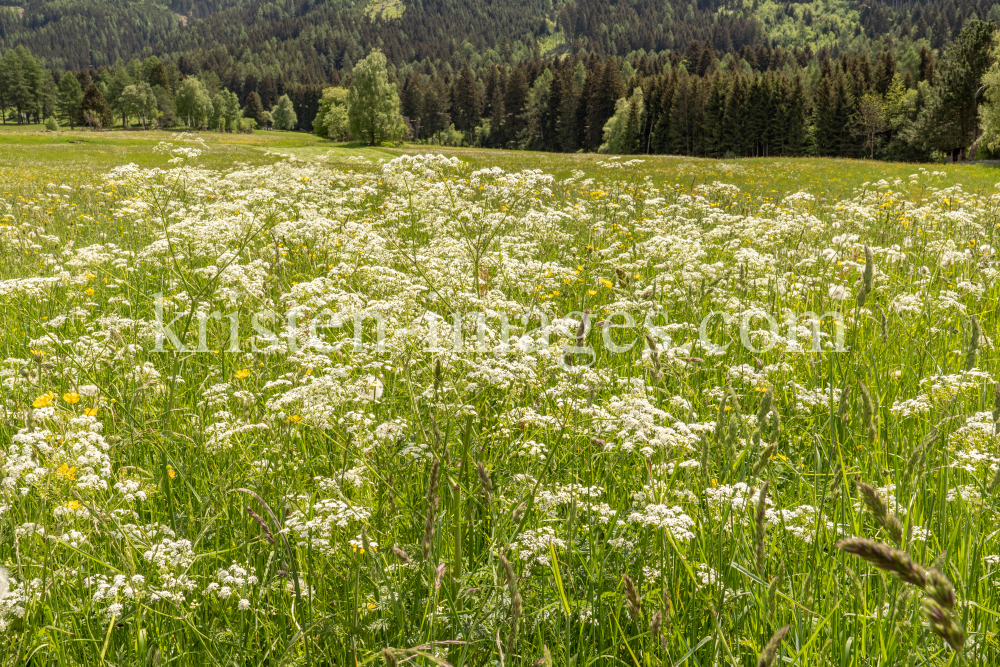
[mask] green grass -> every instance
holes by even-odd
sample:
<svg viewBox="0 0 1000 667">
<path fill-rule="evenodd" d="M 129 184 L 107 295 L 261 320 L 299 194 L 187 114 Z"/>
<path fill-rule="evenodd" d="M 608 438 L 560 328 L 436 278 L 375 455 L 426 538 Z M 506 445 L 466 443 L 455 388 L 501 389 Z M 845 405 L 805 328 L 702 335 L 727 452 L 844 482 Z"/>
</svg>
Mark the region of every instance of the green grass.
<svg viewBox="0 0 1000 667">
<path fill-rule="evenodd" d="M 0 562 L 10 574 L 11 592 L 0 599 L 0 665 L 372 665 L 533 665 L 548 652 L 554 665 L 754 665 L 770 636 L 789 625 L 774 665 L 992 665 L 998 660 L 997 417 L 997 177 L 990 165 L 914 165 L 816 159 L 707 160 L 566 155 L 406 146 L 394 150 L 335 144 L 301 133 L 39 132 L 10 126 L 0 132 Z M 920 603 L 931 596 L 836 548 L 849 535 L 894 542 L 891 520 L 863 508 L 858 481 L 873 485 L 903 525 L 900 548 L 953 583 L 958 601 L 949 615 L 965 632 L 965 649 L 958 654 L 927 626 Z M 284 337 L 269 350 L 253 326 L 279 331 L 262 313 L 296 311 L 295 345 L 310 343 L 310 329 L 336 349 L 289 349 Z M 799 346 L 788 342 L 785 318 L 834 310 L 844 314 L 844 351 L 834 348 L 836 328 L 826 319 L 819 350 L 810 348 L 808 318 L 798 321 Z M 167 337 L 157 349 L 157 294 L 162 294 L 163 320 L 186 350 Z M 356 333 L 355 314 L 384 316 L 384 347 L 370 319 Z M 159 142 L 203 152 L 175 163 Z M 759 529 L 756 504 L 767 481 L 767 506 Z M 641 608 L 629 607 L 625 574 L 634 584 Z M 747 341 L 741 343 L 740 314 L 753 313 Z M 764 314 L 776 317 L 780 335 L 769 340 Z M 867 262 L 873 289 L 858 305 Z M 452 313 L 463 314 L 458 345 L 453 342 Z M 229 312 L 242 335 L 231 348 Z M 509 321 L 510 346 L 503 347 L 502 315 Z M 488 313 L 482 333 L 470 312 Z"/>
</svg>

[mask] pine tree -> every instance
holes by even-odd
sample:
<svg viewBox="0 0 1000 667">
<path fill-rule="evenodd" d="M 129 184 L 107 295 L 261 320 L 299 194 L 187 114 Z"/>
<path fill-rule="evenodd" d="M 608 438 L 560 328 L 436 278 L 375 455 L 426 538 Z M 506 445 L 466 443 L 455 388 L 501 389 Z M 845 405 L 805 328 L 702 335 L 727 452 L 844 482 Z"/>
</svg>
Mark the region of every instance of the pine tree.
<svg viewBox="0 0 1000 667">
<path fill-rule="evenodd" d="M 673 102 L 677 80 L 675 72 L 671 69 L 665 76 L 661 88 L 659 105 L 660 113 L 653 126 L 651 141 L 651 148 L 653 153 L 663 154 L 671 152 L 670 133 Z"/>
<path fill-rule="evenodd" d="M 451 125 L 448 109 L 450 106 L 448 89 L 444 81 L 440 77 L 434 76 L 423 93 L 420 120 L 421 130 L 425 138 L 431 138 Z"/>
<path fill-rule="evenodd" d="M 506 116 L 502 134 L 505 146 L 516 140 L 525 127 L 524 113 L 529 90 L 527 78 L 523 68 L 520 64 L 512 72 L 509 78 L 504 99 L 504 107 Z"/>
<path fill-rule="evenodd" d="M 544 140 L 543 145 L 544 150 L 555 151 L 560 150 L 561 138 L 561 109 L 566 86 L 563 73 L 560 68 L 556 66 L 549 88 L 548 97 L 543 115 Z"/>
<path fill-rule="evenodd" d="M 592 150 L 598 148 L 603 140 L 603 126 L 614 113 L 617 100 L 624 96 L 624 87 L 621 80 L 620 67 L 615 58 L 609 57 L 605 62 L 599 85 L 592 92 L 593 97 L 588 108 L 589 117 L 588 121 L 590 134 L 589 143 Z"/>
<path fill-rule="evenodd" d="M 576 104 L 574 112 L 573 134 L 574 142 L 578 149 L 590 150 L 589 138 L 590 134 L 589 130 L 590 102 L 594 95 L 594 89 L 598 83 L 599 70 L 594 67 L 587 67 L 585 77 Z M 593 65 L 597 60 L 593 58 L 589 64 Z"/>
<path fill-rule="evenodd" d="M 71 130 L 82 121 L 80 110 L 80 104 L 83 99 L 83 91 L 77 78 L 71 73 L 67 72 L 60 80 L 59 85 L 59 93 L 57 106 L 60 116 L 66 123 L 70 125 Z"/>
<path fill-rule="evenodd" d="M 807 140 L 807 104 L 805 91 L 801 77 L 794 74 L 787 86 L 784 101 L 787 116 L 784 128 L 783 151 L 785 155 L 797 156 L 803 154 Z"/>
<path fill-rule="evenodd" d="M 496 83 L 491 88 L 489 99 L 490 119 L 490 131 L 489 142 L 492 147 L 502 147 L 504 142 L 503 135 L 506 112 L 505 113 L 504 91 L 504 87 L 506 83 L 506 79 L 503 73 L 496 68 L 493 69 L 496 74 Z"/>
<path fill-rule="evenodd" d="M 955 40 L 948 45 L 942 57 L 936 76 L 936 82 L 927 103 L 918 120 L 919 134 L 925 137 L 929 148 L 950 152 L 953 160 L 965 159 L 966 152 L 978 128 L 978 105 L 981 79 L 991 65 L 991 46 L 996 26 L 991 22 L 970 20 Z"/>
<path fill-rule="evenodd" d="M 729 87 L 723 119 L 723 132 L 722 145 L 726 148 L 726 152 L 731 152 L 738 156 L 748 156 L 752 149 L 752 142 L 751 129 L 749 125 L 748 110 L 749 87 L 746 75 L 737 72 L 733 77 Z"/>
<path fill-rule="evenodd" d="M 160 86 L 169 92 L 170 88 L 170 83 L 166 69 L 158 58 L 151 66 L 147 77 L 147 81 L 151 87 Z"/>
<path fill-rule="evenodd" d="M 81 114 L 85 123 L 96 129 L 101 129 L 102 127 L 109 126 L 113 121 L 112 111 L 98 88 L 95 84 L 91 83 L 84 90 L 83 98 L 80 104 Z"/>
<path fill-rule="evenodd" d="M 668 144 L 670 153 L 680 155 L 692 156 L 697 154 L 704 116 L 703 109 L 699 110 L 699 93 L 698 78 L 684 73 L 678 77 L 671 108 Z"/>
<path fill-rule="evenodd" d="M 267 116 L 261 99 L 256 92 L 251 92 L 247 97 L 246 103 L 244 109 L 244 117 L 252 119 L 255 121 L 257 127 L 262 129 L 266 127 L 267 123 Z"/>
<path fill-rule="evenodd" d="M 481 116 L 482 106 L 481 92 L 473 74 L 467 63 L 465 63 L 455 82 L 453 100 L 453 119 L 457 130 L 469 132 L 478 124 Z"/>
<path fill-rule="evenodd" d="M 731 149 L 723 134 L 726 102 L 728 96 L 727 79 L 721 71 L 717 70 L 712 77 L 706 102 L 705 113 L 705 128 L 706 154 L 710 157 L 720 157 Z"/>
</svg>

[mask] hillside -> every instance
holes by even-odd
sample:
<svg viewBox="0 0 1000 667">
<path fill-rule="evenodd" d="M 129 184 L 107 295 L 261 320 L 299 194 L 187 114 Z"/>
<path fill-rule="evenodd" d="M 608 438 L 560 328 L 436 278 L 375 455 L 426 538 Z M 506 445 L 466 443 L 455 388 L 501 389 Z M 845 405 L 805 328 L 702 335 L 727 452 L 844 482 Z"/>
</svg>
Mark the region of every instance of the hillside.
<svg viewBox="0 0 1000 667">
<path fill-rule="evenodd" d="M 395 65 L 427 60 L 434 63 L 470 61 L 474 67 L 564 52 L 585 52 L 622 56 L 638 50 L 655 51 L 686 49 L 694 39 L 722 53 L 739 51 L 742 47 L 827 48 L 834 54 L 878 50 L 885 42 L 903 43 L 902 52 L 918 42 L 940 50 L 970 17 L 1000 19 L 1000 7 L 989 0 L 942 0 L 890 4 L 844 0 L 780 3 L 769 0 L 697 0 L 688 4 L 679 0 L 574 0 L 554 3 L 549 0 L 229 0 L 174 0 L 166 3 L 120 0 L 31 0 L 0 12 L 0 50 L 25 45 L 49 66 L 62 69 L 101 68 L 136 56 L 163 55 L 179 62 L 181 70 L 211 69 L 221 74 L 235 68 L 243 75 L 287 77 L 301 83 L 323 83 L 365 56 L 370 47 L 378 45 Z"/>
</svg>

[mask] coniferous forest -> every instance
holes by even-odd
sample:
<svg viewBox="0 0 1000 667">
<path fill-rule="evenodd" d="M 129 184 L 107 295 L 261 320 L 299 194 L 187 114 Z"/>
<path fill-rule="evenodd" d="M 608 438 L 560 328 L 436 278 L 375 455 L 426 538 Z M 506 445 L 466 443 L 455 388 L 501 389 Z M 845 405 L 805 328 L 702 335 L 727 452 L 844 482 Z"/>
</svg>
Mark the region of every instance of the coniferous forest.
<svg viewBox="0 0 1000 667">
<path fill-rule="evenodd" d="M 55 0 L 0 8 L 0 47 L 5 49 L 0 95 L 5 122 L 53 122 L 68 126 L 182 127 L 241 132 L 263 127 L 312 131 L 336 139 L 352 138 L 345 128 L 321 122 L 338 91 L 349 86 L 355 65 L 376 49 L 385 55 L 389 78 L 396 87 L 409 141 L 554 151 L 675 154 L 712 157 L 817 155 L 901 160 L 962 159 L 992 155 L 993 135 L 985 119 L 1000 95 L 993 82 L 995 22 L 1000 19 L 1000 5 L 980 0 L 874 3 L 831 0 L 779 4 L 771 0 L 670 2 L 579 0 L 553 4 L 547 0 L 516 0 L 502 4 L 473 0 L 429 0 L 425 2 L 262 2 L 254 0 L 175 0 L 170 4 Z"/>
</svg>

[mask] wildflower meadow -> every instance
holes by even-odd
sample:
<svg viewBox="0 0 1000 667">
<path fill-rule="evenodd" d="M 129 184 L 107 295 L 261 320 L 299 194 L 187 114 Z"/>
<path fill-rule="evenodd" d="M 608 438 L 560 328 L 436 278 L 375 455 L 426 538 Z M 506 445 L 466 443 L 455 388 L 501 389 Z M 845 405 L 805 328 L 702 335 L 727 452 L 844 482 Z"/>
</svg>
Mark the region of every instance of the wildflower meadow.
<svg viewBox="0 0 1000 667">
<path fill-rule="evenodd" d="M 58 158 L 43 144 L 4 148 L 14 162 L 0 176 L 0 665 L 493 665 L 502 666 L 996 665 L 1000 611 L 1000 397 L 997 356 L 1000 198 L 991 168 L 825 161 L 647 159 L 470 151 L 260 149 L 217 145 L 180 135 L 139 146 L 107 139 L 98 159 Z"/>
</svg>

